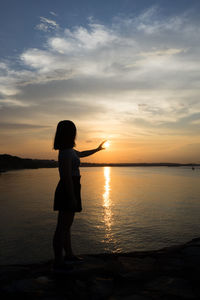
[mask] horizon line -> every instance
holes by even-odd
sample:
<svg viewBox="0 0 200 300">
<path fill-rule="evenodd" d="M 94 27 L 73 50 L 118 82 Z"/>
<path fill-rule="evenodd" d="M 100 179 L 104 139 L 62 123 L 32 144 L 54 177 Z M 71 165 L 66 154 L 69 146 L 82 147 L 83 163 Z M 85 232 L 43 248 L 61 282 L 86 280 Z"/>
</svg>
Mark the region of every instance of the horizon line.
<svg viewBox="0 0 200 300">
<path fill-rule="evenodd" d="M 199 165 L 200 167 L 200 163 L 198 162 L 189 162 L 185 163 L 175 162 L 164 162 L 160 161 L 162 162 L 119 162 L 121 163 L 115 162 L 81 162 L 81 164 L 106 165 L 139 165 L 143 164 L 166 165 Z M 22 159 L 27 159 L 45 161 L 53 161 L 57 162 L 59 161 L 54 159 L 36 158 L 23 158 L 18 156 L 5 153 L 1 154 L 0 155 L 0 156 L 3 155 L 15 157 Z"/>
<path fill-rule="evenodd" d="M 189 162 L 185 163 L 173 162 L 122 162 L 118 163 L 114 162 L 115 163 L 107 162 L 109 163 L 103 162 L 82 162 L 82 164 L 97 164 L 114 165 L 119 165 L 123 164 L 123 165 L 140 164 L 163 164 L 180 165 L 200 165 L 200 163 L 195 163 Z"/>
</svg>

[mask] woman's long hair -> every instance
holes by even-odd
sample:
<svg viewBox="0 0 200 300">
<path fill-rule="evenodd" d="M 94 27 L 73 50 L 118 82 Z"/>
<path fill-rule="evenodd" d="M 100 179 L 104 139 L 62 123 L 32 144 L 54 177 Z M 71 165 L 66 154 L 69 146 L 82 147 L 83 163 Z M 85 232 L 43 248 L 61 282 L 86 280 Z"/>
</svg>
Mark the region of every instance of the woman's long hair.
<svg viewBox="0 0 200 300">
<path fill-rule="evenodd" d="M 54 147 L 52 147 L 56 150 L 63 150 L 69 148 L 73 148 L 75 145 L 76 131 L 76 127 L 74 123 L 72 121 L 68 120 L 63 120 L 58 123 L 54 140 Z"/>
</svg>

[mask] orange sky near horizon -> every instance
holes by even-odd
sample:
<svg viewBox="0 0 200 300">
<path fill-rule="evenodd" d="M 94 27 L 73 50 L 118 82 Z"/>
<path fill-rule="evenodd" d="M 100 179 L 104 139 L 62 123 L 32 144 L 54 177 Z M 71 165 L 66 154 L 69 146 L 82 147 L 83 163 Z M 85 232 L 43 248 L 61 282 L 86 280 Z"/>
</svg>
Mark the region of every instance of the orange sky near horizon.
<svg viewBox="0 0 200 300">
<path fill-rule="evenodd" d="M 157 135 L 153 136 L 136 136 L 132 138 L 123 137 L 123 133 L 118 132 L 119 138 L 115 137 L 111 138 L 112 135 L 107 134 L 107 130 L 105 130 L 105 134 L 101 133 L 101 138 L 95 138 L 93 134 L 86 139 L 86 135 L 83 131 L 83 139 L 78 131 L 76 142 L 76 149 L 80 151 L 92 149 L 96 148 L 103 140 L 110 140 L 110 147 L 106 149 L 94 154 L 91 156 L 80 159 L 84 162 L 105 163 L 121 163 L 128 162 L 126 163 L 159 162 L 195 163 L 199 163 L 199 152 L 196 148 L 196 137 L 168 136 Z M 51 133 L 51 139 L 48 133 L 46 138 L 41 138 L 39 134 L 34 133 L 34 138 L 32 138 L 30 130 L 25 133 L 26 138 L 24 140 L 24 134 L 21 138 L 19 134 L 17 139 L 10 137 L 10 145 L 4 144 L 4 147 L 1 147 L 1 154 L 5 153 L 25 158 L 48 159 L 57 159 L 58 152 L 52 149 L 53 145 L 54 132 Z"/>
</svg>

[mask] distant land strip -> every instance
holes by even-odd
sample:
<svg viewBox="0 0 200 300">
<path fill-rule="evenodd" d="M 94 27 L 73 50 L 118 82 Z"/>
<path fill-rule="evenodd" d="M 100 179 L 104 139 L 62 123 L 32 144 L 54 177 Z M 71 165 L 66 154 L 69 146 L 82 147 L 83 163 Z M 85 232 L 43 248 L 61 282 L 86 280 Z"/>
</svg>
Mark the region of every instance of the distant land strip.
<svg viewBox="0 0 200 300">
<path fill-rule="evenodd" d="M 0 154 L 0 172 L 5 172 L 11 170 L 29 169 L 48 168 L 57 168 L 58 166 L 58 161 L 53 160 L 35 159 L 19 158 L 21 157 L 14 156 L 7 154 Z M 102 167 L 106 166 L 119 167 L 144 167 L 161 166 L 174 167 L 187 166 L 193 168 L 200 166 L 200 164 L 189 163 L 185 164 L 177 163 L 168 163 L 164 162 L 156 163 L 93 163 L 83 162 L 82 164 L 81 162 L 81 167 L 96 167 L 100 166 Z"/>
</svg>

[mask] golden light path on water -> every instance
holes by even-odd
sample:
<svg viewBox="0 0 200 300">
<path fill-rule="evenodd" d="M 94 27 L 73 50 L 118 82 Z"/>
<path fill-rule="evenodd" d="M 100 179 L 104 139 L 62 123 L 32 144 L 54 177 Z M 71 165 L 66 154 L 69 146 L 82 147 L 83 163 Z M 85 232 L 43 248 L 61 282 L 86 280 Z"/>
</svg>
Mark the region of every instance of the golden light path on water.
<svg viewBox="0 0 200 300">
<path fill-rule="evenodd" d="M 110 189 L 111 191 L 110 182 L 111 178 L 110 173 L 110 167 L 104 167 L 104 178 L 105 180 L 103 198 L 104 216 L 104 221 L 106 232 L 105 240 L 108 245 L 108 249 L 107 250 L 109 249 L 109 244 L 113 244 L 112 245 L 116 243 L 115 239 L 113 237 L 112 228 L 113 222 L 112 203 L 110 195 Z"/>
</svg>

